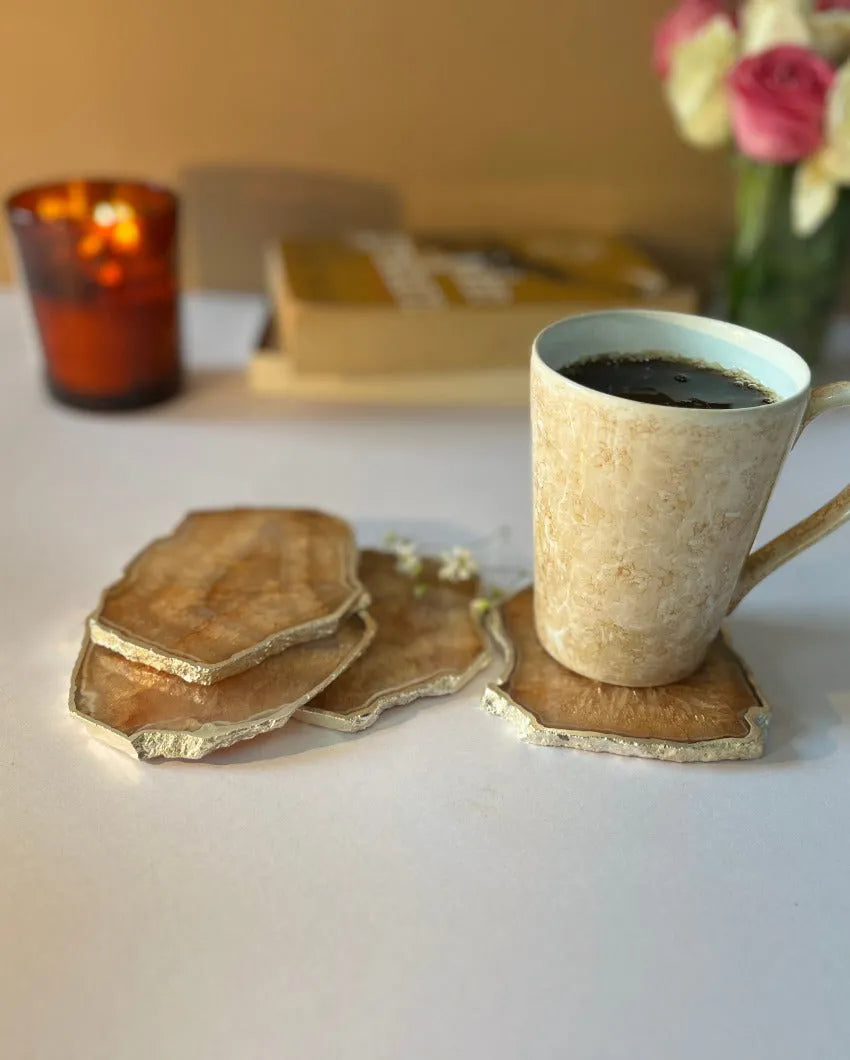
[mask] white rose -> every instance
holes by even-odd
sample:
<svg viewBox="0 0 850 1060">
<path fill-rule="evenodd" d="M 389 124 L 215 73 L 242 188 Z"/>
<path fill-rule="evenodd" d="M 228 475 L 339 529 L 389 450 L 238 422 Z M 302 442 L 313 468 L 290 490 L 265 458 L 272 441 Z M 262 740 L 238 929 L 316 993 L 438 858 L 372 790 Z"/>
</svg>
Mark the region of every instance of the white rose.
<svg viewBox="0 0 850 1060">
<path fill-rule="evenodd" d="M 740 48 L 743 56 L 766 50 L 779 44 L 795 44 L 807 46 L 812 43 L 812 33 L 808 18 L 811 6 L 807 0 L 746 0 L 740 10 Z"/>
<path fill-rule="evenodd" d="M 793 229 L 798 235 L 807 236 L 815 232 L 831 213 L 837 202 L 840 186 L 850 184 L 850 63 L 845 63 L 838 71 L 829 91 L 826 110 L 824 145 L 813 155 L 799 164 L 795 173 L 791 207 Z"/>
<path fill-rule="evenodd" d="M 704 148 L 716 147 L 728 141 L 730 134 L 729 108 L 726 90 L 726 76 L 736 60 L 736 34 L 728 18 L 723 14 L 712 18 L 693 36 L 677 45 L 672 51 L 669 75 L 665 83 L 665 94 L 678 129 L 685 140 L 694 146 Z"/>
</svg>

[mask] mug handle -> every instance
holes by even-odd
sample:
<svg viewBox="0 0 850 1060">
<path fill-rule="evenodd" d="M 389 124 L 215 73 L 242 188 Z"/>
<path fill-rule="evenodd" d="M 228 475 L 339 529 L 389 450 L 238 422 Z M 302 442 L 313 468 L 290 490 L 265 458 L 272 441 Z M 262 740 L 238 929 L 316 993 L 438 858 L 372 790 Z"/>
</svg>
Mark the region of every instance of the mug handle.
<svg viewBox="0 0 850 1060">
<path fill-rule="evenodd" d="M 731 612 L 754 586 L 780 566 L 837 528 L 850 518 L 850 484 L 831 500 L 801 521 L 751 554 L 746 560 L 731 600 L 727 614 Z M 798 436 L 808 424 L 819 415 L 829 409 L 850 406 L 850 380 L 820 387 L 813 390 Z"/>
</svg>

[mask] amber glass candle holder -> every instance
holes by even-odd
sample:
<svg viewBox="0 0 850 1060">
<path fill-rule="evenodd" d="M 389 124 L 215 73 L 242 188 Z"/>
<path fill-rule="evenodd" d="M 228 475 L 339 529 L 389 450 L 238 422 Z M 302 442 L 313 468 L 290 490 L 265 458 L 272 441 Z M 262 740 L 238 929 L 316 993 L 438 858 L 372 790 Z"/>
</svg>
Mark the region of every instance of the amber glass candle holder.
<svg viewBox="0 0 850 1060">
<path fill-rule="evenodd" d="M 79 180 L 33 187 L 11 195 L 6 204 L 45 357 L 49 390 L 60 402 L 89 409 L 117 410 L 141 407 L 171 397 L 180 387 L 179 327 L 176 295 L 177 199 L 169 190 L 149 184 L 103 180 Z"/>
</svg>

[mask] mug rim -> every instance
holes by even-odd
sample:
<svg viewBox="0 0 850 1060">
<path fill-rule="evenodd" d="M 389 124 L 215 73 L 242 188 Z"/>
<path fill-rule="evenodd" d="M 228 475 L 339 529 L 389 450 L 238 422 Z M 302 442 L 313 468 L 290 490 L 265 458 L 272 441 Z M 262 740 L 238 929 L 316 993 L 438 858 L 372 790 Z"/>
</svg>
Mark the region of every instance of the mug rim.
<svg viewBox="0 0 850 1060">
<path fill-rule="evenodd" d="M 755 413 L 767 414 L 769 410 L 785 408 L 808 394 L 811 388 L 811 371 L 806 361 L 793 349 L 780 341 L 740 325 L 699 315 L 666 310 L 653 310 L 637 308 L 620 308 L 593 311 L 560 318 L 543 328 L 535 337 L 532 344 L 531 361 L 567 390 L 577 390 L 605 403 L 616 403 L 616 407 L 642 405 L 644 410 L 661 415 L 709 416 L 713 423 L 719 414 L 728 416 Z M 601 392 L 564 376 L 548 362 L 541 351 L 541 343 L 548 335 L 567 326 L 598 319 L 599 321 L 617 319 L 640 319 L 675 325 L 722 338 L 724 342 L 746 349 L 747 345 L 757 345 L 780 354 L 783 360 L 790 358 L 805 380 L 793 392 L 768 404 L 726 409 L 704 409 L 659 405 L 636 402 L 628 398 Z M 699 322 L 699 328 L 694 328 L 694 322 Z M 761 386 L 767 386 L 754 376 Z"/>
</svg>

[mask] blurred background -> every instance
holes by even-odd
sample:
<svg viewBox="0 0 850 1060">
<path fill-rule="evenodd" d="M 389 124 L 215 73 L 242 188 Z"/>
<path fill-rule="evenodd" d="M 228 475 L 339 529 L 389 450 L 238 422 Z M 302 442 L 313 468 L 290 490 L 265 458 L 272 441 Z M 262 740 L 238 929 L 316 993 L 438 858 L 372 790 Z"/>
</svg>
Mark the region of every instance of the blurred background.
<svg viewBox="0 0 850 1060">
<path fill-rule="evenodd" d="M 629 235 L 679 277 L 703 279 L 718 257 L 731 228 L 730 167 L 726 152 L 695 152 L 680 140 L 661 101 L 650 61 L 651 30 L 670 5 L 664 0 L 634 0 L 614 5 L 575 0 L 432 0 L 428 5 L 385 0 L 248 0 L 199 4 L 188 0 L 89 0 L 84 6 L 46 0 L 38 4 L 6 4 L 0 96 L 4 101 L 0 183 L 5 194 L 20 185 L 74 174 L 140 176 L 177 186 L 184 205 L 182 270 L 191 286 L 251 290 L 263 288 L 262 248 L 276 236 L 358 225 L 464 228 L 572 228 Z M 9 247 L 4 245 L 0 280 L 11 276 Z"/>
</svg>

